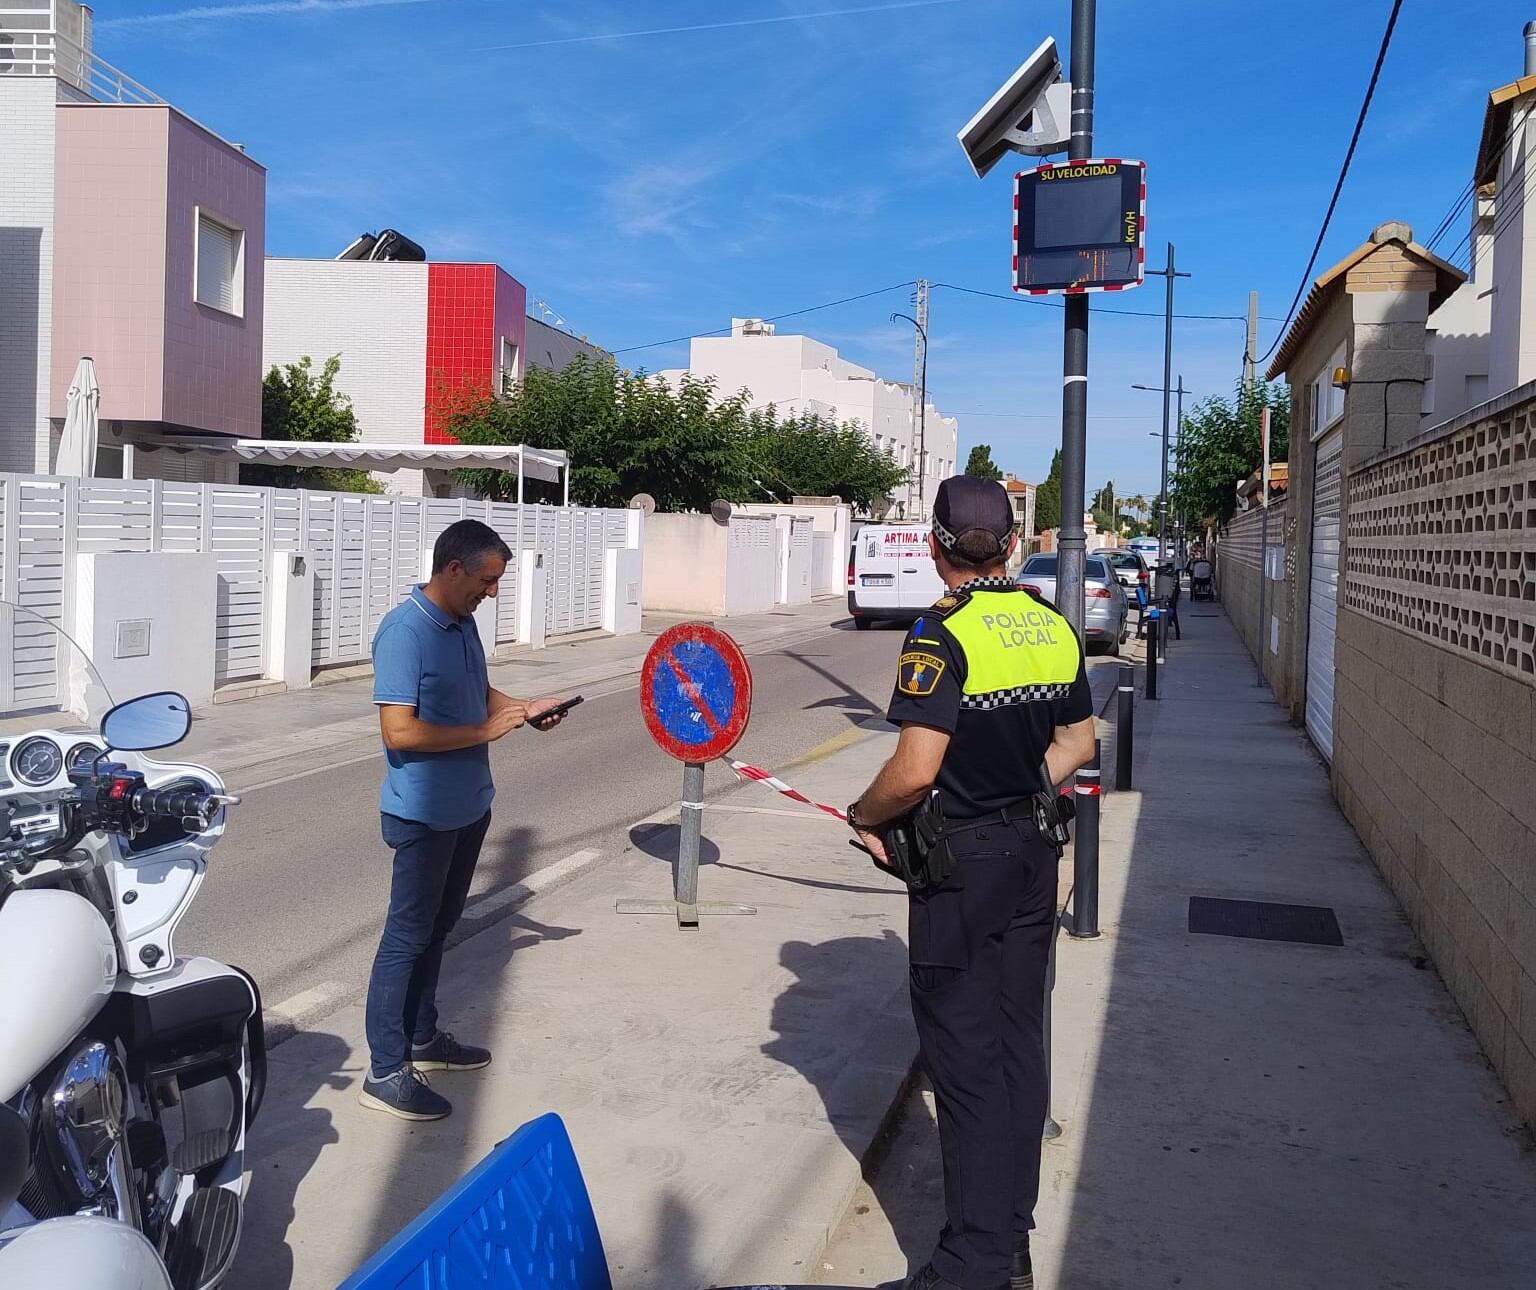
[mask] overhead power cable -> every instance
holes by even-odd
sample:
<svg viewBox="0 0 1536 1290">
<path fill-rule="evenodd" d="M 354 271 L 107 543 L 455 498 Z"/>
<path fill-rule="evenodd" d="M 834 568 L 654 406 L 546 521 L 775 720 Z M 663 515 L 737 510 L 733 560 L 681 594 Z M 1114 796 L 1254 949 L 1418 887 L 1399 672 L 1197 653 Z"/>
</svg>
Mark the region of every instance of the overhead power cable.
<svg viewBox="0 0 1536 1290">
<path fill-rule="evenodd" d="M 1394 0 L 1371 75 L 1342 165 L 1312 251 L 1285 319 L 1268 351 L 1256 361 L 1260 364 L 1266 362 L 1278 348 L 1291 323 L 1312 279 L 1312 273 L 1333 217 L 1361 135 L 1404 0 Z"/>
<path fill-rule="evenodd" d="M 938 282 L 932 284 L 933 289 L 953 290 L 965 294 L 1011 302 L 1063 308 L 1062 302 L 1047 298 L 1005 294 Z M 1137 310 L 1100 307 L 1093 312 L 1163 319 L 1166 315 L 1164 310 Z M 1197 313 L 1174 313 L 1176 318 L 1192 320 L 1238 321 L 1246 322 L 1246 315 L 1232 315 Z M 1282 321 L 1267 317 L 1265 321 Z"/>
<path fill-rule="evenodd" d="M 911 287 L 915 285 L 915 279 L 890 286 L 763 318 L 757 321 L 776 322 L 825 310 Z M 732 333 L 730 326 L 706 331 L 696 331 L 664 340 L 619 348 L 609 352 L 616 355 L 676 344 L 696 338 L 726 336 Z"/>
</svg>

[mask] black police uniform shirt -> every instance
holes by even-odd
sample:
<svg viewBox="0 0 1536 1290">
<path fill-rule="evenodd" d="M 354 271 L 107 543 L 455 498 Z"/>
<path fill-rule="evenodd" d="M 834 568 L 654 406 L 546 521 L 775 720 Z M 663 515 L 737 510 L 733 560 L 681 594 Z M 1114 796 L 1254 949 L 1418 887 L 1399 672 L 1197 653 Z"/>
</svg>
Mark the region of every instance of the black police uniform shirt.
<svg viewBox="0 0 1536 1290">
<path fill-rule="evenodd" d="M 1063 615 L 1052 605 L 1005 577 L 972 580 L 938 601 L 909 631 L 900 658 L 897 681 L 887 714 L 893 723 L 913 722 L 942 730 L 952 735 L 936 783 L 946 818 L 963 819 L 988 815 L 1040 789 L 1040 767 L 1057 728 L 1092 717 L 1092 701 L 1081 644 Z"/>
</svg>

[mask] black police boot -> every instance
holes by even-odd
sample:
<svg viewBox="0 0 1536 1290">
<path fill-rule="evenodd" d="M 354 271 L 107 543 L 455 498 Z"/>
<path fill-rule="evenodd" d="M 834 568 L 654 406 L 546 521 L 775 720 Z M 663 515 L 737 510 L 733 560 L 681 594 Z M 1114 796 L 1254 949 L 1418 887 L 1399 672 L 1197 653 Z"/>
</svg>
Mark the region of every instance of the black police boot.
<svg viewBox="0 0 1536 1290">
<path fill-rule="evenodd" d="M 1012 1256 L 1009 1290 L 1034 1290 L 1035 1286 L 1028 1237 L 1026 1236 L 1015 1245 Z"/>
<path fill-rule="evenodd" d="M 885 1283 L 876 1290 L 961 1290 L 958 1286 L 938 1274 L 929 1262 L 903 1280 Z M 997 1290 L 1004 1290 L 1000 1285 Z"/>
</svg>

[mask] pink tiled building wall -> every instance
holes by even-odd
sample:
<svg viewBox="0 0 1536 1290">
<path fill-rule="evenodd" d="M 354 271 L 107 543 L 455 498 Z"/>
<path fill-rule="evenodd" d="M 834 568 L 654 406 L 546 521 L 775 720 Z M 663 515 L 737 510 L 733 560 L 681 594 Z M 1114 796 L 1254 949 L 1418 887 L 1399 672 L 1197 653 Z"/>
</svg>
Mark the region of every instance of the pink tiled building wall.
<svg viewBox="0 0 1536 1290">
<path fill-rule="evenodd" d="M 81 356 L 94 358 L 102 392 L 101 419 L 149 423 L 249 437 L 260 436 L 265 169 L 166 106 L 59 105 L 57 122 L 56 223 L 51 415 L 63 417 L 70 380 Z M 199 210 L 243 233 L 243 291 L 235 314 L 198 303 L 193 292 Z"/>
</svg>

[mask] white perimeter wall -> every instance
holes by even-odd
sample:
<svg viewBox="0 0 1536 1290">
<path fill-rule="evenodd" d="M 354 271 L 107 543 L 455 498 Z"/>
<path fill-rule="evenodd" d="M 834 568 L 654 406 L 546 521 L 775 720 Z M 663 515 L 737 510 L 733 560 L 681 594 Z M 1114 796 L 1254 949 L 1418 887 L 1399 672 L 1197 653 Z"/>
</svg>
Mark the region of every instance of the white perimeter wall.
<svg viewBox="0 0 1536 1290">
<path fill-rule="evenodd" d="M 266 265 L 263 371 L 310 355 L 317 370 L 333 353 L 341 356 L 337 387 L 351 398 L 363 443 L 421 444 L 425 438 L 428 264 L 268 259 Z M 376 476 L 388 491 L 408 495 L 422 494 L 422 471 L 400 471 Z"/>
</svg>

